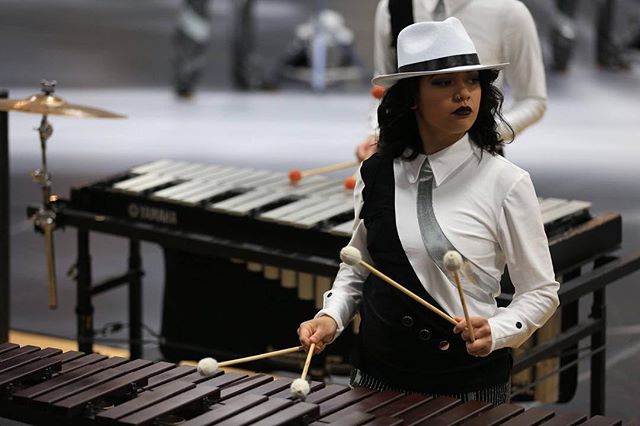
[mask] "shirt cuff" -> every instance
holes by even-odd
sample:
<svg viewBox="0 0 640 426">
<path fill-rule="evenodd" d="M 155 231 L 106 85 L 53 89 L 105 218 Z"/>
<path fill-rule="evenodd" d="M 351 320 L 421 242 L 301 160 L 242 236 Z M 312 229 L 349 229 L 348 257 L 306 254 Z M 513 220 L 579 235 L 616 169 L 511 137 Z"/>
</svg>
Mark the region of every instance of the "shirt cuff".
<svg viewBox="0 0 640 426">
<path fill-rule="evenodd" d="M 336 340 L 341 334 L 344 329 L 344 325 L 338 314 L 334 311 L 330 309 L 321 309 L 314 317 L 314 319 L 318 318 L 322 316 L 329 316 L 335 321 L 337 325 L 337 329 L 333 339 L 330 343 Z"/>
<path fill-rule="evenodd" d="M 516 347 L 523 343 L 527 338 L 529 334 L 526 322 L 521 319 L 516 315 L 504 308 L 504 310 L 488 320 L 491 329 L 492 341 L 491 352 L 506 347 Z"/>
</svg>

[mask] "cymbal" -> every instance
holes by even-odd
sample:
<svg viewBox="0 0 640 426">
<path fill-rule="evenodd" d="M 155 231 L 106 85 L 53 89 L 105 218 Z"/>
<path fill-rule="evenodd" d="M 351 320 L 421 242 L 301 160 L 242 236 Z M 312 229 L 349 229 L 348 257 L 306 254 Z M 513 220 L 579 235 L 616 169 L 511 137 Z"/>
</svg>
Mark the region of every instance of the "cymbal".
<svg viewBox="0 0 640 426">
<path fill-rule="evenodd" d="M 33 113 L 45 115 L 59 115 L 80 118 L 126 118 L 126 116 L 95 108 L 86 106 L 70 104 L 65 101 L 61 98 L 50 94 L 37 94 L 22 100 L 0 99 L 0 111 L 17 111 Z"/>
</svg>

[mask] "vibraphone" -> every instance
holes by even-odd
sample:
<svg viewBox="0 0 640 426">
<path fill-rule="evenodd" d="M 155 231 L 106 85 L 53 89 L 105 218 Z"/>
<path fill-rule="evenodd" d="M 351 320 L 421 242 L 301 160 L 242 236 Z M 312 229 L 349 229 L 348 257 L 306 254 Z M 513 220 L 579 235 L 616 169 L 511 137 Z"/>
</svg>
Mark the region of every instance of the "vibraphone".
<svg viewBox="0 0 640 426">
<path fill-rule="evenodd" d="M 189 232 L 248 242 L 257 247 L 270 248 L 272 252 L 292 252 L 308 259 L 318 259 L 317 264 L 290 261 L 296 268 L 279 267 L 255 261 L 247 262 L 249 270 L 263 273 L 267 279 L 280 279 L 284 288 L 296 288 L 300 300 L 315 300 L 317 308 L 321 307 L 323 293 L 330 288 L 337 264 L 337 253 L 349 240 L 354 225 L 352 193 L 344 188 L 342 179 L 314 175 L 304 179 L 297 185 L 291 185 L 285 173 L 165 160 L 160 160 L 133 168 L 125 173 L 73 190 L 69 206 L 74 209 Z M 547 234 L 550 238 L 589 220 L 589 202 L 551 198 L 539 199 Z M 323 259 L 334 260 L 327 264 Z"/>
<path fill-rule="evenodd" d="M 559 413 L 543 408 L 524 409 L 516 405 L 506 404 L 494 408 L 482 401 L 462 402 L 456 398 L 394 392 L 378 392 L 367 389 L 311 382 L 311 391 L 305 402 L 292 399 L 289 389 L 292 379 L 275 379 L 268 375 L 218 371 L 213 377 L 202 377 L 191 367 L 162 362 L 135 360 L 72 351 L 63 353 L 58 349 L 0 343 L 0 416 L 35 425 L 181 425 L 185 426 L 224 425 L 416 425 L 559 425 L 612 426 L 624 424 L 621 420 L 596 416 L 587 421 L 587 416 L 570 413 Z"/>
</svg>

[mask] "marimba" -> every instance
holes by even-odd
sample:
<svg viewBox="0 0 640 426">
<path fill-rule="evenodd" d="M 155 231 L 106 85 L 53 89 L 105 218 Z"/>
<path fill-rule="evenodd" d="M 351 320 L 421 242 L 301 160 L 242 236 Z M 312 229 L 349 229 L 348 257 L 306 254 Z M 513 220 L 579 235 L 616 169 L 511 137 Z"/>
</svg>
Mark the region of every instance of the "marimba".
<svg viewBox="0 0 640 426">
<path fill-rule="evenodd" d="M 63 353 L 58 349 L 0 343 L 0 416 L 35 425 L 179 425 L 187 426 L 222 425 L 397 425 L 559 425 L 612 426 L 625 424 L 622 420 L 596 416 L 587 421 L 587 416 L 570 413 L 559 413 L 543 408 L 524 409 L 516 405 L 506 404 L 494 408 L 482 401 L 463 402 L 452 397 L 394 392 L 378 392 L 362 388 L 351 389 L 346 386 L 311 382 L 311 392 L 304 402 L 292 399 L 289 389 L 292 379 L 275 379 L 268 375 L 218 371 L 213 377 L 202 377 L 191 367 L 162 362 L 135 360 L 72 351 Z"/>
</svg>

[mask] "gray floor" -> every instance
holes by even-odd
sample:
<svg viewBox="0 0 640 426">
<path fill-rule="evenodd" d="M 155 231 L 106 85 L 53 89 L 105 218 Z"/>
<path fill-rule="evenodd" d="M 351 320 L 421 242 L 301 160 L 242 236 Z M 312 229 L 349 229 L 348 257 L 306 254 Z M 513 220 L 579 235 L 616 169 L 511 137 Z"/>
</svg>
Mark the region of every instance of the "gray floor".
<svg viewBox="0 0 640 426">
<path fill-rule="evenodd" d="M 0 22 L 0 47 L 9 59 L 0 62 L 0 83 L 10 89 L 12 97 L 23 97 L 36 92 L 40 77 L 59 79 L 59 95 L 75 103 L 91 105 L 127 114 L 128 120 L 84 120 L 50 117 L 55 129 L 49 151 L 55 191 L 65 197 L 71 185 L 80 185 L 147 161 L 166 158 L 278 170 L 313 167 L 350 159 L 355 145 L 367 129 L 365 118 L 370 102 L 366 86 L 343 93 L 337 88 L 324 95 L 313 94 L 299 84 L 271 93 L 237 93 L 229 91 L 224 25 L 214 33 L 210 70 L 203 83 L 206 87 L 190 102 L 176 101 L 168 86 L 168 46 L 177 2 L 163 1 L 132 2 L 60 0 L 53 9 L 41 1 L 3 0 Z M 636 61 L 631 72 L 614 74 L 593 68 L 588 43 L 582 46 L 572 70 L 567 75 L 549 75 L 550 104 L 544 121 L 526 132 L 507 151 L 508 158 L 531 172 L 539 195 L 592 201 L 594 214 L 610 210 L 621 214 L 625 225 L 622 252 L 640 251 L 640 168 L 640 126 L 636 118 L 640 105 L 640 64 Z M 43 242 L 25 219 L 25 205 L 39 201 L 39 193 L 28 174 L 39 162 L 36 128 L 39 116 L 11 113 L 11 162 L 12 324 L 14 328 L 74 337 L 75 284 L 63 275 L 75 257 L 75 233 L 71 230 L 56 233 L 61 302 L 58 311 L 47 311 Z M 638 273 L 613 285 L 608 292 L 609 317 L 607 402 L 609 415 L 640 418 L 636 394 L 640 380 L 640 317 L 637 312 Z M 294 25 L 307 17 L 309 2 L 265 1 L 259 10 L 264 34 L 260 50 L 280 52 L 274 44 L 288 42 Z M 162 292 L 161 252 L 157 247 L 145 244 L 145 322 L 152 329 L 159 330 Z M 94 278 L 106 277 L 125 266 L 124 243 L 114 238 L 97 235 L 93 240 Z M 374 2 L 359 0 L 357 8 L 352 1 L 338 5 L 356 31 L 359 51 L 364 60 L 369 61 L 367 35 Z M 126 320 L 125 293 L 119 290 L 96 299 L 96 326 Z M 586 413 L 588 405 L 588 361 L 580 364 L 580 387 L 575 399 L 565 407 Z M 214 19 L 223 24 L 228 3 L 214 2 Z M 153 343 L 146 348 L 154 354 Z"/>
</svg>

